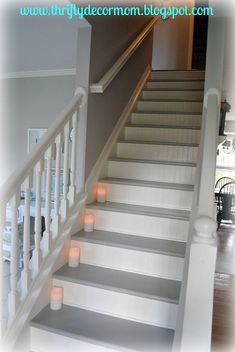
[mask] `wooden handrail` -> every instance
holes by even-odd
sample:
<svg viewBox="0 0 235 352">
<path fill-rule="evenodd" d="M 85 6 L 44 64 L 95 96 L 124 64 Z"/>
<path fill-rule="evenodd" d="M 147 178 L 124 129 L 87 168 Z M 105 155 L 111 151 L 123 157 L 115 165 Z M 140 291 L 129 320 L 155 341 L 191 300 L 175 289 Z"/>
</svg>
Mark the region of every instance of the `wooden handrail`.
<svg viewBox="0 0 235 352">
<path fill-rule="evenodd" d="M 145 28 L 132 43 L 123 53 L 117 60 L 113 65 L 98 82 L 90 85 L 90 92 L 93 93 L 103 93 L 122 68 L 129 59 L 140 45 L 143 41 L 145 38 L 153 28 L 156 23 L 161 17 L 162 16 L 157 16 L 151 20 Z"/>
</svg>

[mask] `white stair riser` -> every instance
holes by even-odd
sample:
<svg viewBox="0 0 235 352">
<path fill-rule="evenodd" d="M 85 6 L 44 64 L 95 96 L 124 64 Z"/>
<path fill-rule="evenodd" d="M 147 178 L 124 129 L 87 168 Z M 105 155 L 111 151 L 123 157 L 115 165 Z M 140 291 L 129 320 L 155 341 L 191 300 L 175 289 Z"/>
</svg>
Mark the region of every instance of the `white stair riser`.
<svg viewBox="0 0 235 352">
<path fill-rule="evenodd" d="M 76 241 L 72 240 L 71 243 L 72 246 L 79 246 L 81 254 L 80 259 L 81 263 L 104 267 L 119 270 L 157 277 L 159 277 L 181 281 L 183 273 L 184 262 L 183 258 L 159 254 L 116 247 L 100 244 L 85 242 L 77 240 Z"/>
<path fill-rule="evenodd" d="M 157 79 L 176 80 L 178 79 L 183 80 L 203 80 L 205 77 L 205 72 L 203 71 L 153 71 L 151 74 L 151 79 Z"/>
<path fill-rule="evenodd" d="M 95 229 L 100 230 L 123 233 L 154 238 L 168 239 L 171 240 L 186 241 L 188 232 L 188 221 L 175 219 L 163 218 L 152 216 L 118 212 L 114 212 L 105 210 L 100 210 L 88 208 L 86 212 L 91 213 L 95 216 Z"/>
<path fill-rule="evenodd" d="M 105 183 L 100 183 L 98 184 L 106 188 L 107 192 L 107 201 L 113 202 L 131 204 L 157 207 L 175 209 L 190 210 L 192 203 L 193 192 L 173 189 L 158 188 L 139 186 L 117 184 Z"/>
<path fill-rule="evenodd" d="M 143 91 L 142 95 L 142 99 L 170 99 L 190 100 L 202 100 L 203 98 L 204 92 L 202 91 L 183 91 L 185 90 L 179 91 L 154 91 L 149 91 L 145 90 L 147 91 Z"/>
<path fill-rule="evenodd" d="M 57 334 L 49 331 L 40 329 L 35 327 L 31 327 L 30 330 L 31 350 L 34 352 L 63 352 L 67 351 L 72 352 L 79 352 L 77 351 L 86 352 L 116 352 L 118 351 L 107 347 L 100 346 L 94 342 L 94 344 L 84 341 L 70 337 L 62 335 Z"/>
<path fill-rule="evenodd" d="M 185 184 L 189 184 L 194 185 L 195 173 L 196 168 L 189 166 L 163 165 L 165 164 L 149 164 L 133 162 L 108 161 L 108 177 L 127 178 L 141 180 L 151 181 L 177 183 Z"/>
<path fill-rule="evenodd" d="M 138 101 L 137 104 L 137 110 L 140 111 L 160 111 L 173 112 L 177 111 L 184 112 L 189 112 L 187 113 L 194 112 L 201 113 L 202 111 L 202 103 L 200 102 L 187 102 L 169 101 L 165 102 L 161 101 Z"/>
<path fill-rule="evenodd" d="M 117 156 L 119 157 L 139 159 L 152 160 L 174 161 L 185 162 L 196 162 L 197 160 L 198 148 L 196 147 L 183 146 L 169 145 L 152 145 L 148 144 L 126 143 L 118 143 L 117 148 Z"/>
<path fill-rule="evenodd" d="M 170 142 L 183 143 L 199 143 L 200 137 L 200 130 L 186 129 L 163 128 L 139 127 L 125 127 L 125 139 L 137 141 L 137 140 L 146 141 Z"/>
<path fill-rule="evenodd" d="M 146 87 L 152 89 L 189 89 L 187 90 L 194 89 L 204 89 L 204 82 L 202 81 L 169 81 L 171 82 L 165 81 L 167 82 L 161 81 L 148 81 Z"/>
<path fill-rule="evenodd" d="M 196 127 L 200 127 L 201 123 L 201 116 L 199 115 L 194 115 L 170 114 L 155 114 L 147 113 L 149 114 L 139 113 L 132 113 L 131 123 L 142 124 L 163 125 L 172 126 L 189 127 L 193 126 Z"/>
<path fill-rule="evenodd" d="M 68 305 L 80 308 L 91 310 L 100 313 L 105 314 L 143 323 L 171 328 L 175 328 L 178 304 L 176 304 L 138 296 L 129 294 L 91 286 L 55 279 L 52 280 L 54 285 L 63 287 L 63 302 Z"/>
</svg>

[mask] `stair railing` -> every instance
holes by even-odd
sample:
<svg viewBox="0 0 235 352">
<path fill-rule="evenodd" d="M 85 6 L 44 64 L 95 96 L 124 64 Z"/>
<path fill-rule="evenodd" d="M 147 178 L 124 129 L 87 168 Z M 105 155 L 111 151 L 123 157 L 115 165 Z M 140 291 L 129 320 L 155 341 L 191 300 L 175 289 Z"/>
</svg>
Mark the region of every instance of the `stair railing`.
<svg viewBox="0 0 235 352">
<path fill-rule="evenodd" d="M 22 314 L 21 310 L 27 299 L 31 294 L 41 270 L 45 270 L 45 262 L 49 254 L 53 254 L 59 237 L 71 213 L 71 209 L 76 206 L 77 199 L 83 194 L 84 190 L 86 118 L 87 92 L 82 88 L 78 88 L 73 98 L 61 113 L 20 167 L 7 181 L 0 189 L 0 269 L 1 289 L 0 298 L 1 320 L 1 333 L 3 344 L 5 340 L 9 339 L 9 332 L 16 321 Z M 6 265 L 5 259 L 9 261 L 10 272 L 8 282 L 4 272 Z M 34 230 L 31 229 L 31 221 L 33 217 L 34 221 Z M 8 243 L 5 241 L 8 233 Z"/>
<path fill-rule="evenodd" d="M 131 44 L 121 55 L 112 66 L 104 75 L 99 81 L 90 85 L 90 92 L 93 93 L 103 93 L 113 80 L 125 64 L 131 57 L 146 37 L 153 29 L 153 28 L 157 22 L 161 19 L 161 16 L 157 16 L 152 19 L 144 29 Z"/>
<path fill-rule="evenodd" d="M 196 174 L 196 180 L 192 212 L 190 222 L 189 237 L 186 252 L 184 273 L 180 298 L 178 319 L 174 342 L 174 351 L 187 352 L 196 352 L 200 351 L 207 352 L 211 351 L 212 314 L 213 308 L 214 282 L 214 278 L 217 250 L 217 242 L 216 233 L 217 225 L 215 218 L 214 188 L 216 165 L 217 146 L 219 131 L 221 94 L 222 88 L 224 44 L 224 33 L 225 31 L 223 18 L 215 17 L 209 19 L 205 87 L 204 104 L 202 117 L 201 138 L 199 149 L 199 155 Z"/>
</svg>

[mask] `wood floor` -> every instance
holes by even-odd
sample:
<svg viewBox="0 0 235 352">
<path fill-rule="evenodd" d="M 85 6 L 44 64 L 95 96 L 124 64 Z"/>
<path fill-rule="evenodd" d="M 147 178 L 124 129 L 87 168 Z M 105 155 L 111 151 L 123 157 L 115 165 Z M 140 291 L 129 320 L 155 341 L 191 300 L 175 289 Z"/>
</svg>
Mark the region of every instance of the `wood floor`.
<svg viewBox="0 0 235 352">
<path fill-rule="evenodd" d="M 213 327 L 212 328 L 212 352 L 235 352 L 235 226 L 222 224 L 218 233 L 218 250 L 216 270 L 215 278 L 214 295 Z"/>
</svg>

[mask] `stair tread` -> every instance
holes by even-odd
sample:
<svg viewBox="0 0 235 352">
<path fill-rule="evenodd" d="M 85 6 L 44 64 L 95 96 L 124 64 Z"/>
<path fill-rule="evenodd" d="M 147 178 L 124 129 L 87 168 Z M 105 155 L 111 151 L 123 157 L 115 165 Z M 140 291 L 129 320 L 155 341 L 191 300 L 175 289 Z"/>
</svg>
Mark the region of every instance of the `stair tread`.
<svg viewBox="0 0 235 352">
<path fill-rule="evenodd" d="M 160 128 L 173 129 L 180 130 L 178 129 L 182 130 L 186 129 L 187 130 L 200 130 L 200 127 L 198 126 L 185 126 L 171 125 L 153 124 L 145 124 L 131 123 L 133 124 L 128 124 L 124 127 L 133 128 L 156 128 L 154 129 Z"/>
<path fill-rule="evenodd" d="M 93 232 L 89 232 L 81 231 L 74 235 L 73 235 L 71 239 L 74 240 L 104 245 L 146 252 L 167 255 L 177 257 L 184 258 L 186 245 L 184 242 L 154 238 L 140 236 L 130 235 L 123 233 L 119 233 L 107 231 L 99 230 L 94 230 Z"/>
<path fill-rule="evenodd" d="M 118 143 L 129 144 L 137 144 L 158 145 L 175 146 L 197 147 L 200 145 L 197 143 L 183 143 L 166 141 L 153 141 L 135 140 L 130 140 L 127 139 L 123 140 L 118 140 L 117 144 Z"/>
<path fill-rule="evenodd" d="M 203 92 L 204 90 L 205 89 L 195 88 L 186 89 L 184 88 L 149 88 L 145 87 L 142 92 L 162 92 L 160 91 L 169 92 L 182 92 L 180 91 L 185 92 Z"/>
<path fill-rule="evenodd" d="M 185 184 L 170 183 L 164 182 L 157 182 L 151 181 L 139 180 L 120 178 L 105 177 L 101 179 L 99 179 L 99 182 L 106 183 L 123 184 L 136 186 L 140 186 L 158 188 L 171 189 L 189 191 L 193 191 L 194 187 L 193 185 Z"/>
<path fill-rule="evenodd" d="M 185 79 L 174 79 L 170 78 L 172 79 L 166 78 L 168 79 L 164 79 L 160 78 L 162 79 L 150 79 L 146 82 L 148 83 L 149 82 L 205 82 L 205 80 L 203 79 L 189 79 L 191 80 Z"/>
<path fill-rule="evenodd" d="M 72 282 L 114 291 L 135 295 L 147 298 L 169 302 L 178 304 L 181 284 L 179 281 L 149 276 L 117 270 L 80 263 L 78 268 L 71 268 L 66 264 L 56 272 L 53 276 L 56 279 Z"/>
<path fill-rule="evenodd" d="M 126 158 L 113 157 L 109 159 L 109 161 L 128 162 L 138 163 L 155 164 L 170 165 L 181 166 L 196 167 L 196 163 L 188 162 L 169 161 L 155 160 L 144 159 Z"/>
<path fill-rule="evenodd" d="M 198 116 L 202 116 L 202 113 L 200 112 L 193 112 L 177 111 L 169 111 L 151 110 L 152 111 L 146 110 L 140 110 L 142 111 L 135 110 L 137 111 L 133 111 L 132 114 L 144 114 L 148 115 L 149 114 L 154 115 L 152 114 L 159 115 L 165 115 L 163 114 L 170 115 L 189 115 Z"/>
<path fill-rule="evenodd" d="M 114 317 L 79 308 L 72 307 L 67 305 L 63 305 L 62 309 L 58 311 L 52 311 L 49 306 L 45 307 L 31 322 L 31 326 L 73 338 L 112 348 L 116 347 L 121 351 L 140 351 L 152 352 L 159 348 L 164 348 L 170 351 L 173 341 L 174 331 L 166 328 L 158 327 Z"/>
<path fill-rule="evenodd" d="M 103 203 L 93 202 L 95 203 L 88 204 L 87 207 L 89 209 L 95 209 L 109 211 L 119 212 L 123 212 L 132 214 L 136 214 L 149 216 L 160 217 L 189 221 L 190 211 L 187 210 L 175 209 L 162 208 L 158 207 L 146 206 L 131 204 L 122 203 L 108 202 Z"/>
<path fill-rule="evenodd" d="M 155 98 L 157 99 L 150 98 L 152 99 L 145 99 L 142 98 L 138 99 L 137 103 L 140 102 L 170 102 L 176 103 L 180 102 L 185 103 L 203 103 L 203 100 L 202 99 L 196 100 L 192 100 L 178 99 L 174 98 L 174 99 Z"/>
</svg>

